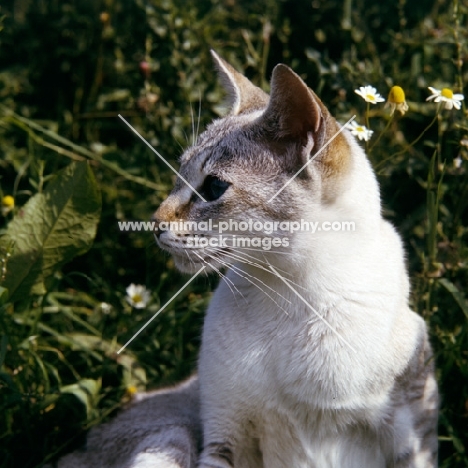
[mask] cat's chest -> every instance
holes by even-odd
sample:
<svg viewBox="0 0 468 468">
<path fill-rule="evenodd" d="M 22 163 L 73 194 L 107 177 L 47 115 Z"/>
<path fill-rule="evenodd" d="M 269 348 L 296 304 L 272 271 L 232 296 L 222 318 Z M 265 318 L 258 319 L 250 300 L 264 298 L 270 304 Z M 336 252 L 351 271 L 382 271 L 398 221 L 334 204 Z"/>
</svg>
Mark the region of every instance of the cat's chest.
<svg viewBox="0 0 468 468">
<path fill-rule="evenodd" d="M 308 408 L 315 403 L 318 408 L 344 406 L 354 406 L 361 395 L 356 390 L 362 383 L 362 375 L 367 372 L 367 364 L 361 363 L 363 356 L 359 356 L 338 337 L 334 331 L 316 317 L 303 302 L 291 295 L 286 296 L 285 291 L 277 291 L 281 296 L 276 295 L 276 304 L 271 297 L 259 294 L 253 288 L 243 287 L 244 297 L 236 298 L 227 287 L 220 287 L 216 293 L 208 312 L 204 329 L 201 364 L 208 366 L 218 375 L 224 375 L 238 385 L 240 381 L 252 400 L 266 401 L 267 394 L 274 405 L 296 405 L 302 401 Z M 363 388 L 368 394 L 370 388 Z"/>
</svg>

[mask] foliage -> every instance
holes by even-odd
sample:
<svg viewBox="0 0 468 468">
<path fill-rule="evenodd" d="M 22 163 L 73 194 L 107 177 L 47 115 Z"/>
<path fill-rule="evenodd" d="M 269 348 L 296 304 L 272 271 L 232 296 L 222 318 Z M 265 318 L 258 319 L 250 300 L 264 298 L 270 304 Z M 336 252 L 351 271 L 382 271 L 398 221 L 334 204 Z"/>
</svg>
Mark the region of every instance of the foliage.
<svg viewBox="0 0 468 468">
<path fill-rule="evenodd" d="M 428 322 L 435 351 L 442 398 L 440 429 L 440 467 L 455 468 L 468 465 L 468 305 L 465 293 L 468 282 L 468 130 L 466 109 L 448 111 L 426 100 L 429 86 L 467 94 L 468 6 L 464 1 L 423 0 L 419 2 L 358 0 L 305 1 L 183 0 L 47 0 L 40 2 L 18 0 L 0 11 L 0 128 L 0 197 L 12 196 L 16 206 L 8 206 L 0 220 L 0 411 L 0 467 L 38 467 L 80 444 L 87 429 L 112 414 L 137 389 L 173 382 L 187 375 L 194 366 L 203 311 L 215 282 L 197 278 L 121 355 L 115 352 L 187 281 L 173 269 L 172 260 L 156 249 L 150 232 L 121 233 L 116 221 L 148 219 L 173 185 L 173 173 L 116 118 L 119 113 L 176 167 L 176 156 L 221 109 L 222 95 L 216 81 L 208 51 L 213 48 L 265 90 L 272 67 L 280 61 L 292 66 L 323 99 L 342 123 L 354 114 L 375 132 L 366 145 L 381 184 L 386 216 L 394 222 L 405 239 L 413 287 L 412 305 Z M 404 116 L 390 113 L 383 105 L 368 106 L 353 90 L 366 85 L 374 86 L 384 97 L 394 84 L 405 89 L 409 109 Z M 129 283 L 145 284 L 152 296 L 145 310 L 132 308 L 124 296 Z"/>
</svg>

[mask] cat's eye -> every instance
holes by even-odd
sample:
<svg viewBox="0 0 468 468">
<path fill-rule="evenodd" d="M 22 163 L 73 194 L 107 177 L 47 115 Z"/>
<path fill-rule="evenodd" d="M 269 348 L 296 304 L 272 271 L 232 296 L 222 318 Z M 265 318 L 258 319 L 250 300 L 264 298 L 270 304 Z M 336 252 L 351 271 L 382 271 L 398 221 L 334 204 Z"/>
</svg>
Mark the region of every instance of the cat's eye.
<svg viewBox="0 0 468 468">
<path fill-rule="evenodd" d="M 222 180 L 217 177 L 212 175 L 208 175 L 205 179 L 202 190 L 205 197 L 208 201 L 213 201 L 218 199 L 224 194 L 231 184 L 228 182 Z"/>
</svg>

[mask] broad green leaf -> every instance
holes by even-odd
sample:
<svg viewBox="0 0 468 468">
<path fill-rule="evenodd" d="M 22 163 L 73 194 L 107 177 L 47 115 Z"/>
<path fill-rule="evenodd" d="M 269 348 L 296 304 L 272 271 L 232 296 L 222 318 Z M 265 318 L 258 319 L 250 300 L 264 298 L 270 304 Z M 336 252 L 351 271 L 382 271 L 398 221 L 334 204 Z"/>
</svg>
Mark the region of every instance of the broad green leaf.
<svg viewBox="0 0 468 468">
<path fill-rule="evenodd" d="M 85 253 L 91 246 L 95 236 L 100 214 L 101 204 L 100 194 L 91 169 L 86 162 L 74 162 L 57 174 L 49 183 L 44 191 L 33 196 L 9 224 L 6 233 L 0 240 L 0 247 L 14 244 L 13 253 L 7 264 L 7 273 L 3 286 L 8 289 L 12 302 L 33 293 L 42 295 L 47 289 L 48 279 L 64 264 L 76 256 Z"/>
</svg>

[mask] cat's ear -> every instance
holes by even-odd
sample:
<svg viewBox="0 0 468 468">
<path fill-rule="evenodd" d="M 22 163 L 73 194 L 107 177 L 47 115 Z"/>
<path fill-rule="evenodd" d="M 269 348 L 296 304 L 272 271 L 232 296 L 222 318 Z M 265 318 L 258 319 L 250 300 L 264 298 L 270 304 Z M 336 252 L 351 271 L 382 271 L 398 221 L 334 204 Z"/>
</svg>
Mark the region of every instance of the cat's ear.
<svg viewBox="0 0 468 468">
<path fill-rule="evenodd" d="M 267 94 L 259 88 L 254 85 L 244 76 L 235 70 L 231 65 L 221 58 L 212 50 L 210 50 L 223 86 L 228 93 L 228 104 L 230 108 L 230 114 L 235 115 L 265 108 L 269 98 Z"/>
<path fill-rule="evenodd" d="M 288 67 L 282 64 L 278 64 L 273 70 L 271 82 L 271 91 L 269 104 L 263 116 L 263 120 L 268 126 L 273 127 L 274 133 L 280 137 L 290 137 L 305 140 L 306 142 L 310 134 L 316 139 L 324 128 L 323 122 L 329 117 L 329 113 L 318 97 L 311 91 L 299 76 Z"/>
<path fill-rule="evenodd" d="M 280 64 L 275 67 L 272 74 L 270 100 L 267 108 L 258 122 L 274 139 L 285 139 L 288 144 L 300 145 L 300 151 L 295 153 L 299 158 L 297 164 L 301 166 L 309 161 L 311 156 L 324 148 L 326 143 L 330 143 L 317 160 L 323 174 L 326 178 L 343 173 L 349 168 L 349 146 L 343 134 L 339 132 L 340 127 L 325 106 L 313 91 L 309 89 L 302 79 L 287 66 Z"/>
</svg>

